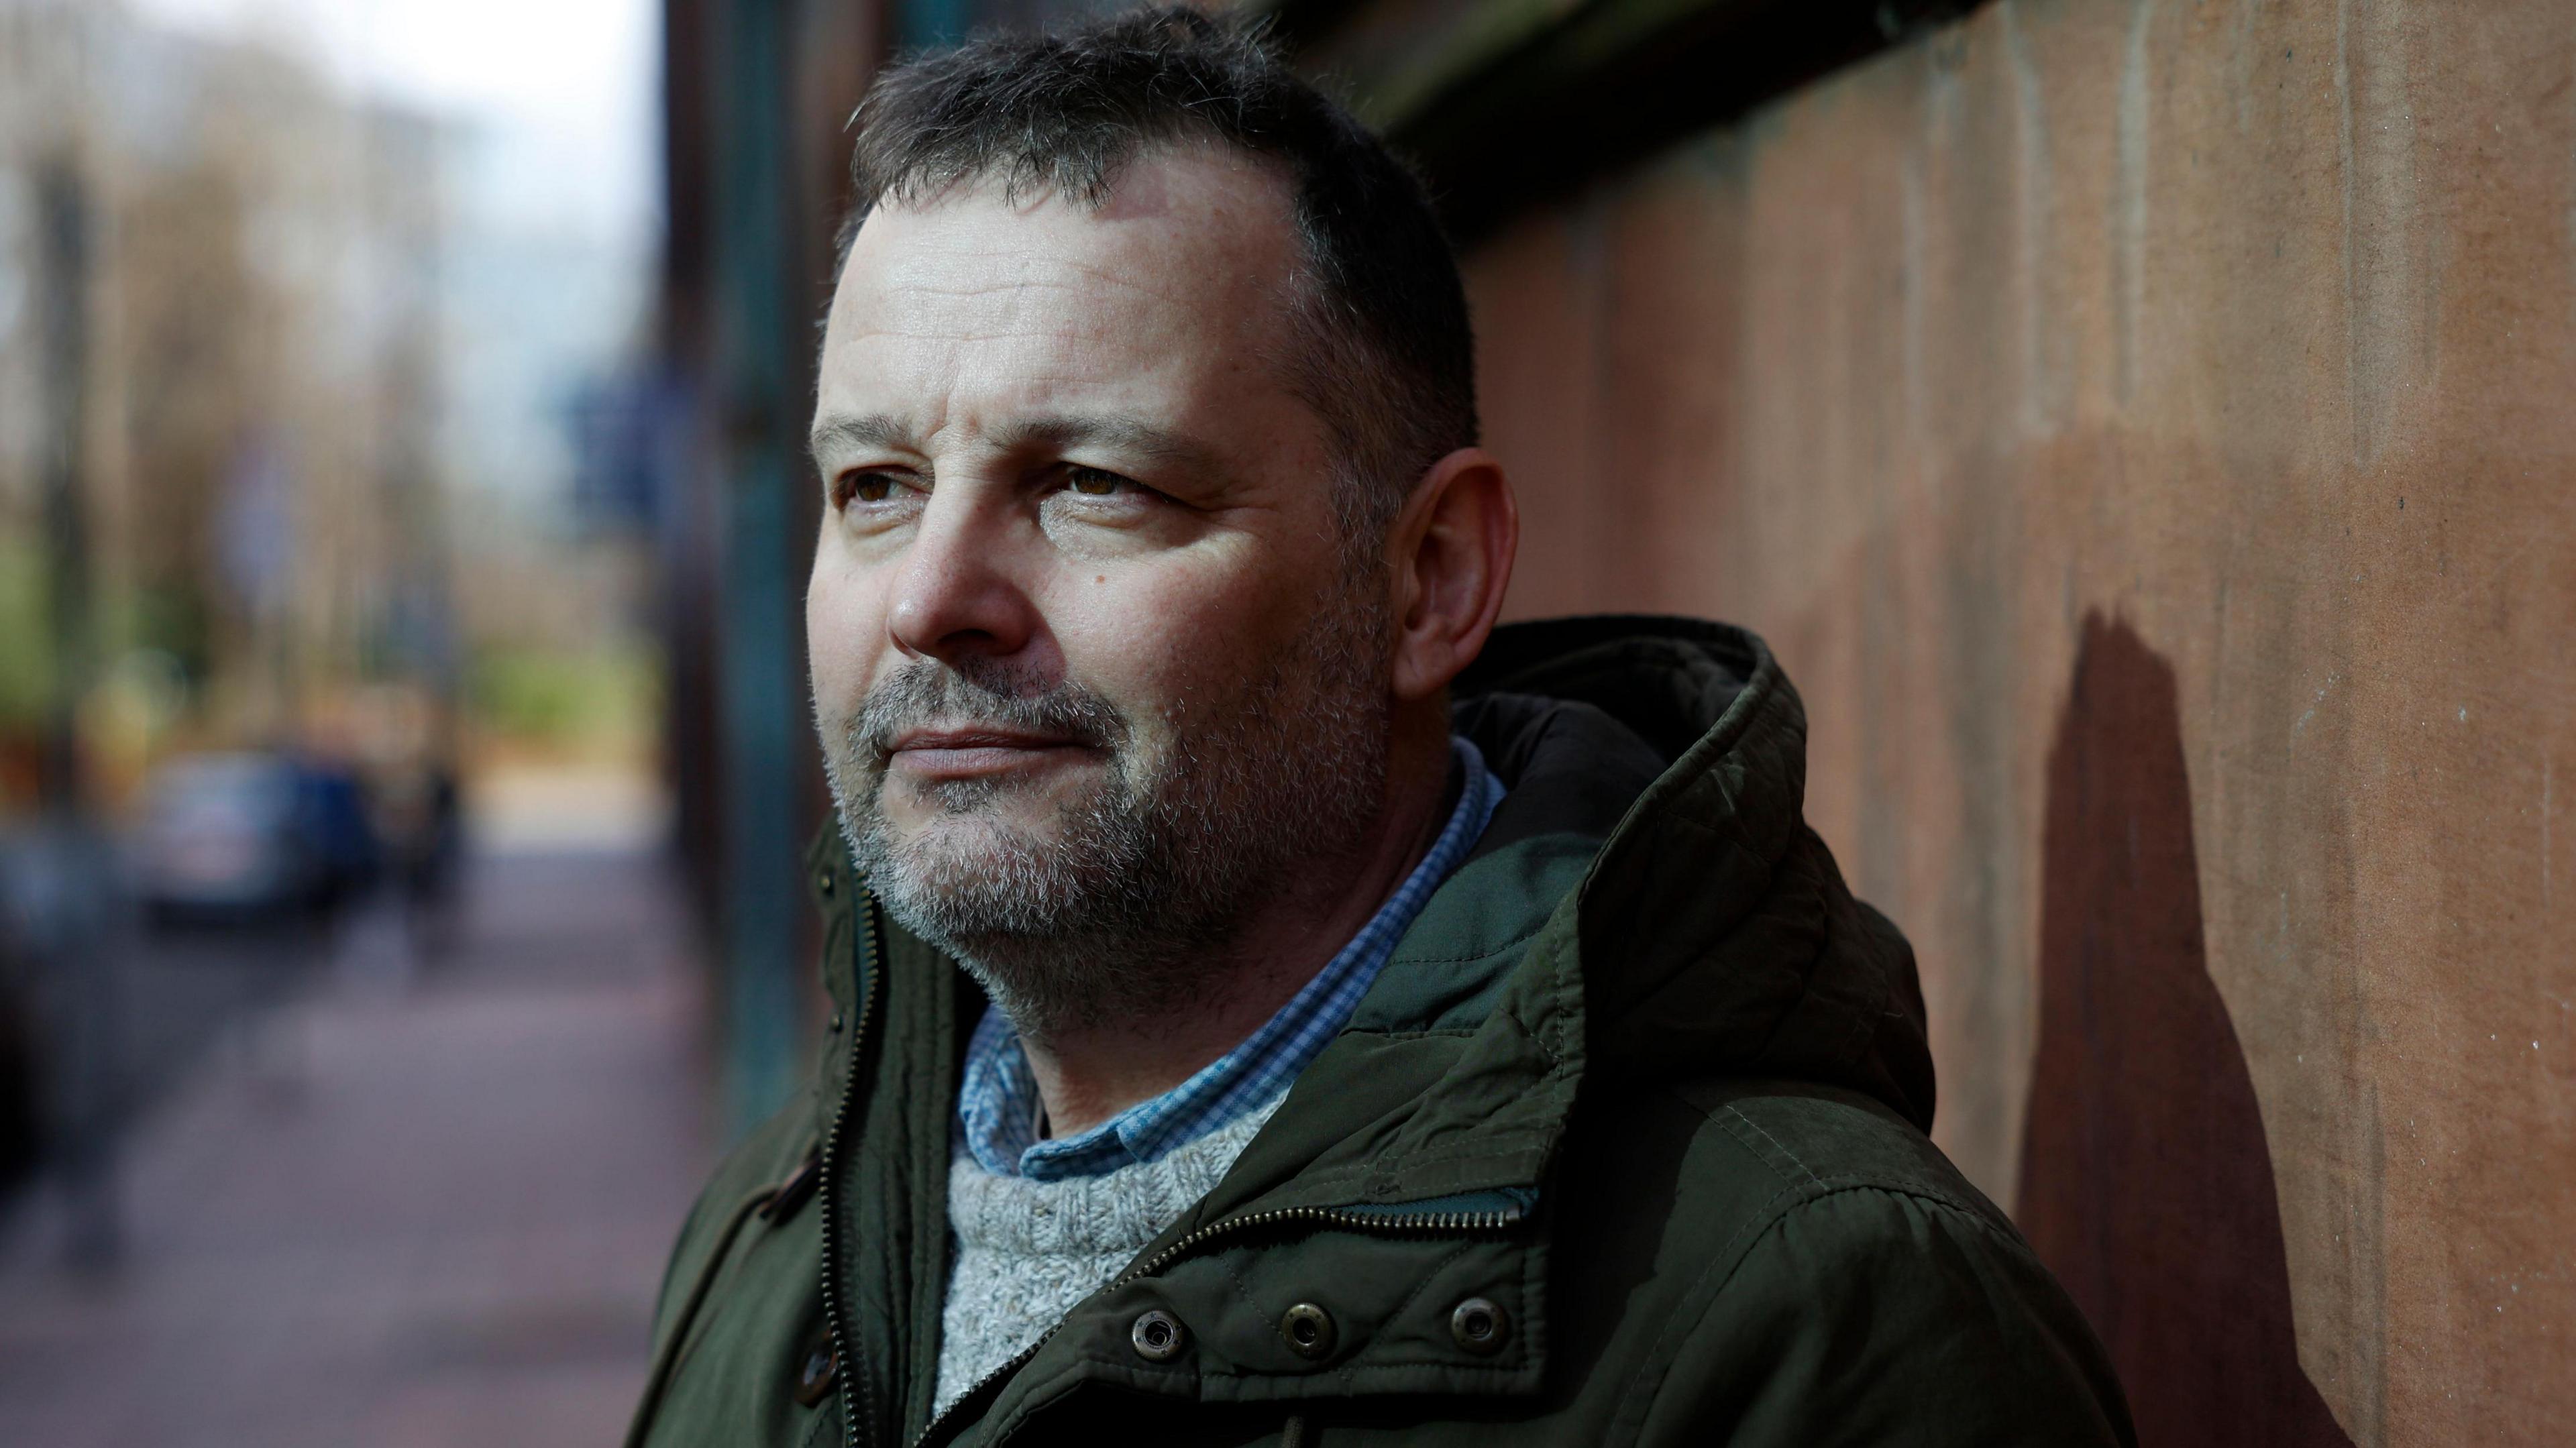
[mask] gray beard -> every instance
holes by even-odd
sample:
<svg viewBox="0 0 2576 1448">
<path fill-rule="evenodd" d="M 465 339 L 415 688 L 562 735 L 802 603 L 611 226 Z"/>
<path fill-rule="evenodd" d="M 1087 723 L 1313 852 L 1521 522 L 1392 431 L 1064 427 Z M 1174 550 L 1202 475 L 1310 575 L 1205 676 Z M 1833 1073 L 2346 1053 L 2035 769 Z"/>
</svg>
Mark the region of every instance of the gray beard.
<svg viewBox="0 0 2576 1448">
<path fill-rule="evenodd" d="M 1109 702 L 1070 679 L 1036 694 L 1017 689 L 1008 670 L 916 660 L 879 683 L 840 739 L 824 738 L 826 772 L 852 858 L 893 920 L 961 961 L 1024 1036 L 1037 1041 L 1110 1025 L 1132 1028 L 1187 1013 L 1227 985 L 1219 957 L 1288 872 L 1352 847 L 1383 801 L 1389 737 L 1388 639 L 1375 610 L 1356 603 L 1323 616 L 1233 698 L 1202 712 L 1186 699 L 1165 709 L 1169 744 L 1158 752 L 1139 749 L 1131 723 Z M 937 784 L 927 792 L 939 813 L 910 839 L 901 838 L 882 807 L 890 742 L 907 727 L 965 719 L 1071 737 L 1109 756 L 1098 785 L 1059 807 L 1052 832 L 1004 823 L 995 806 L 1023 783 L 1008 777 Z"/>
</svg>

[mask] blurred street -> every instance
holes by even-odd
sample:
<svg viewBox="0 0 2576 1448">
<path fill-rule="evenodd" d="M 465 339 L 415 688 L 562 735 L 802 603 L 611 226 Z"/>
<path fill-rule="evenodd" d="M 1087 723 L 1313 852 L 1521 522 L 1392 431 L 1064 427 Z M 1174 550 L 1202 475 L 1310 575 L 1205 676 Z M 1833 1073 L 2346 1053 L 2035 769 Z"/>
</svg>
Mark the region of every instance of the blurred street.
<svg viewBox="0 0 2576 1448">
<path fill-rule="evenodd" d="M 0 0 L 0 1447 L 613 1443 L 646 1372 L 650 1310 L 667 1251 L 722 1129 L 767 1102 L 728 1098 L 712 1062 L 761 1045 L 784 1081 L 804 973 L 784 950 L 759 957 L 769 995 L 732 988 L 720 950 L 711 654 L 690 637 L 715 533 L 692 502 L 707 389 L 667 348 L 659 0 L 572 0 L 536 7 L 425 0 Z M 777 811 L 778 890 L 793 899 L 799 819 Z M 785 905 L 761 917 L 780 941 L 801 940 Z"/>
<path fill-rule="evenodd" d="M 645 1372 L 649 1311 L 665 1253 L 707 1162 L 708 1110 L 692 1019 L 699 987 L 682 900 L 655 852 L 635 846 L 474 854 L 445 949 L 430 953 L 388 895 L 364 902 L 315 944 L 308 964 L 240 938 L 154 947 L 131 977 L 124 1036 L 148 1054 L 189 1062 L 140 1108 L 116 1155 L 122 1246 L 114 1267 L 94 1276 L 69 1267 L 64 1196 L 43 1183 L 10 1208 L 0 1246 L 0 1443 L 38 1445 L 542 1445 L 613 1442 Z"/>
</svg>

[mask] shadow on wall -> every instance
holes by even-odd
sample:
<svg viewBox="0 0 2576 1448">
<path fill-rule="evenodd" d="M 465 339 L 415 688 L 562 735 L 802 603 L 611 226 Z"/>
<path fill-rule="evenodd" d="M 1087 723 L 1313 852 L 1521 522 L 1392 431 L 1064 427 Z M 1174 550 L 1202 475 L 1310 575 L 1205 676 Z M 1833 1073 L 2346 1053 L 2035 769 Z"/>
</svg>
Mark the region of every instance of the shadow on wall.
<svg viewBox="0 0 2576 1448">
<path fill-rule="evenodd" d="M 2288 1275 L 2271 1161 L 2251 1078 L 2228 1012 L 2208 974 L 2175 673 L 2124 621 L 2086 618 L 2069 699 L 2049 760 L 2041 940 L 2041 1016 L 2016 1217 L 2106 1343 L 2130 1396 L 2140 1442 L 2150 1448 L 2196 1444 L 2351 1445 L 2297 1361 Z"/>
</svg>

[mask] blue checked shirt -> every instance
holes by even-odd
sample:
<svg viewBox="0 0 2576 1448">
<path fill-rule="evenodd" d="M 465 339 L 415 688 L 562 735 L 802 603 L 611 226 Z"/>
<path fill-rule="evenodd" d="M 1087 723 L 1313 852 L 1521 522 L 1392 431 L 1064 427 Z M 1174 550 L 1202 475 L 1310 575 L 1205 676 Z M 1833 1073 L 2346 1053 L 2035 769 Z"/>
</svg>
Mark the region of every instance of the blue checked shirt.
<svg viewBox="0 0 2576 1448">
<path fill-rule="evenodd" d="M 970 1041 L 958 1103 L 964 1146 L 987 1172 L 1046 1181 L 1091 1176 L 1154 1160 L 1265 1105 L 1285 1092 L 1346 1022 L 1422 908 L 1479 839 L 1505 791 L 1471 742 L 1453 737 L 1453 753 L 1463 778 L 1458 804 L 1427 854 L 1380 909 L 1320 972 L 1252 1036 L 1172 1090 L 1135 1105 L 1077 1136 L 1039 1140 L 1040 1093 L 1017 1034 L 997 1008 L 989 1008 Z"/>
</svg>

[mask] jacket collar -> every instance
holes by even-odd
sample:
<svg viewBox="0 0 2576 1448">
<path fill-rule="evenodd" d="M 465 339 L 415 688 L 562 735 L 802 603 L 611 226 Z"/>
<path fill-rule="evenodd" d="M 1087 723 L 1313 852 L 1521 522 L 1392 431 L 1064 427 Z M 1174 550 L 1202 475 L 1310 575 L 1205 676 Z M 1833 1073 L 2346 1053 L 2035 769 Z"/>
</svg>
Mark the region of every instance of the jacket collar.
<svg viewBox="0 0 2576 1448">
<path fill-rule="evenodd" d="M 1484 1192 L 1537 1192 L 1594 1061 L 1619 1077 L 1745 1073 L 1864 1089 L 1928 1130 L 1934 1089 L 1910 949 L 1885 921 L 1852 898 L 1802 814 L 1805 722 L 1798 697 L 1760 639 L 1738 628 L 1673 619 L 1593 618 L 1503 628 L 1459 691 L 1459 722 L 1512 788 L 1472 861 L 1435 896 L 1336 1045 L 1321 1057 L 1195 1220 L 1288 1206 L 1389 1205 Z"/>
</svg>

